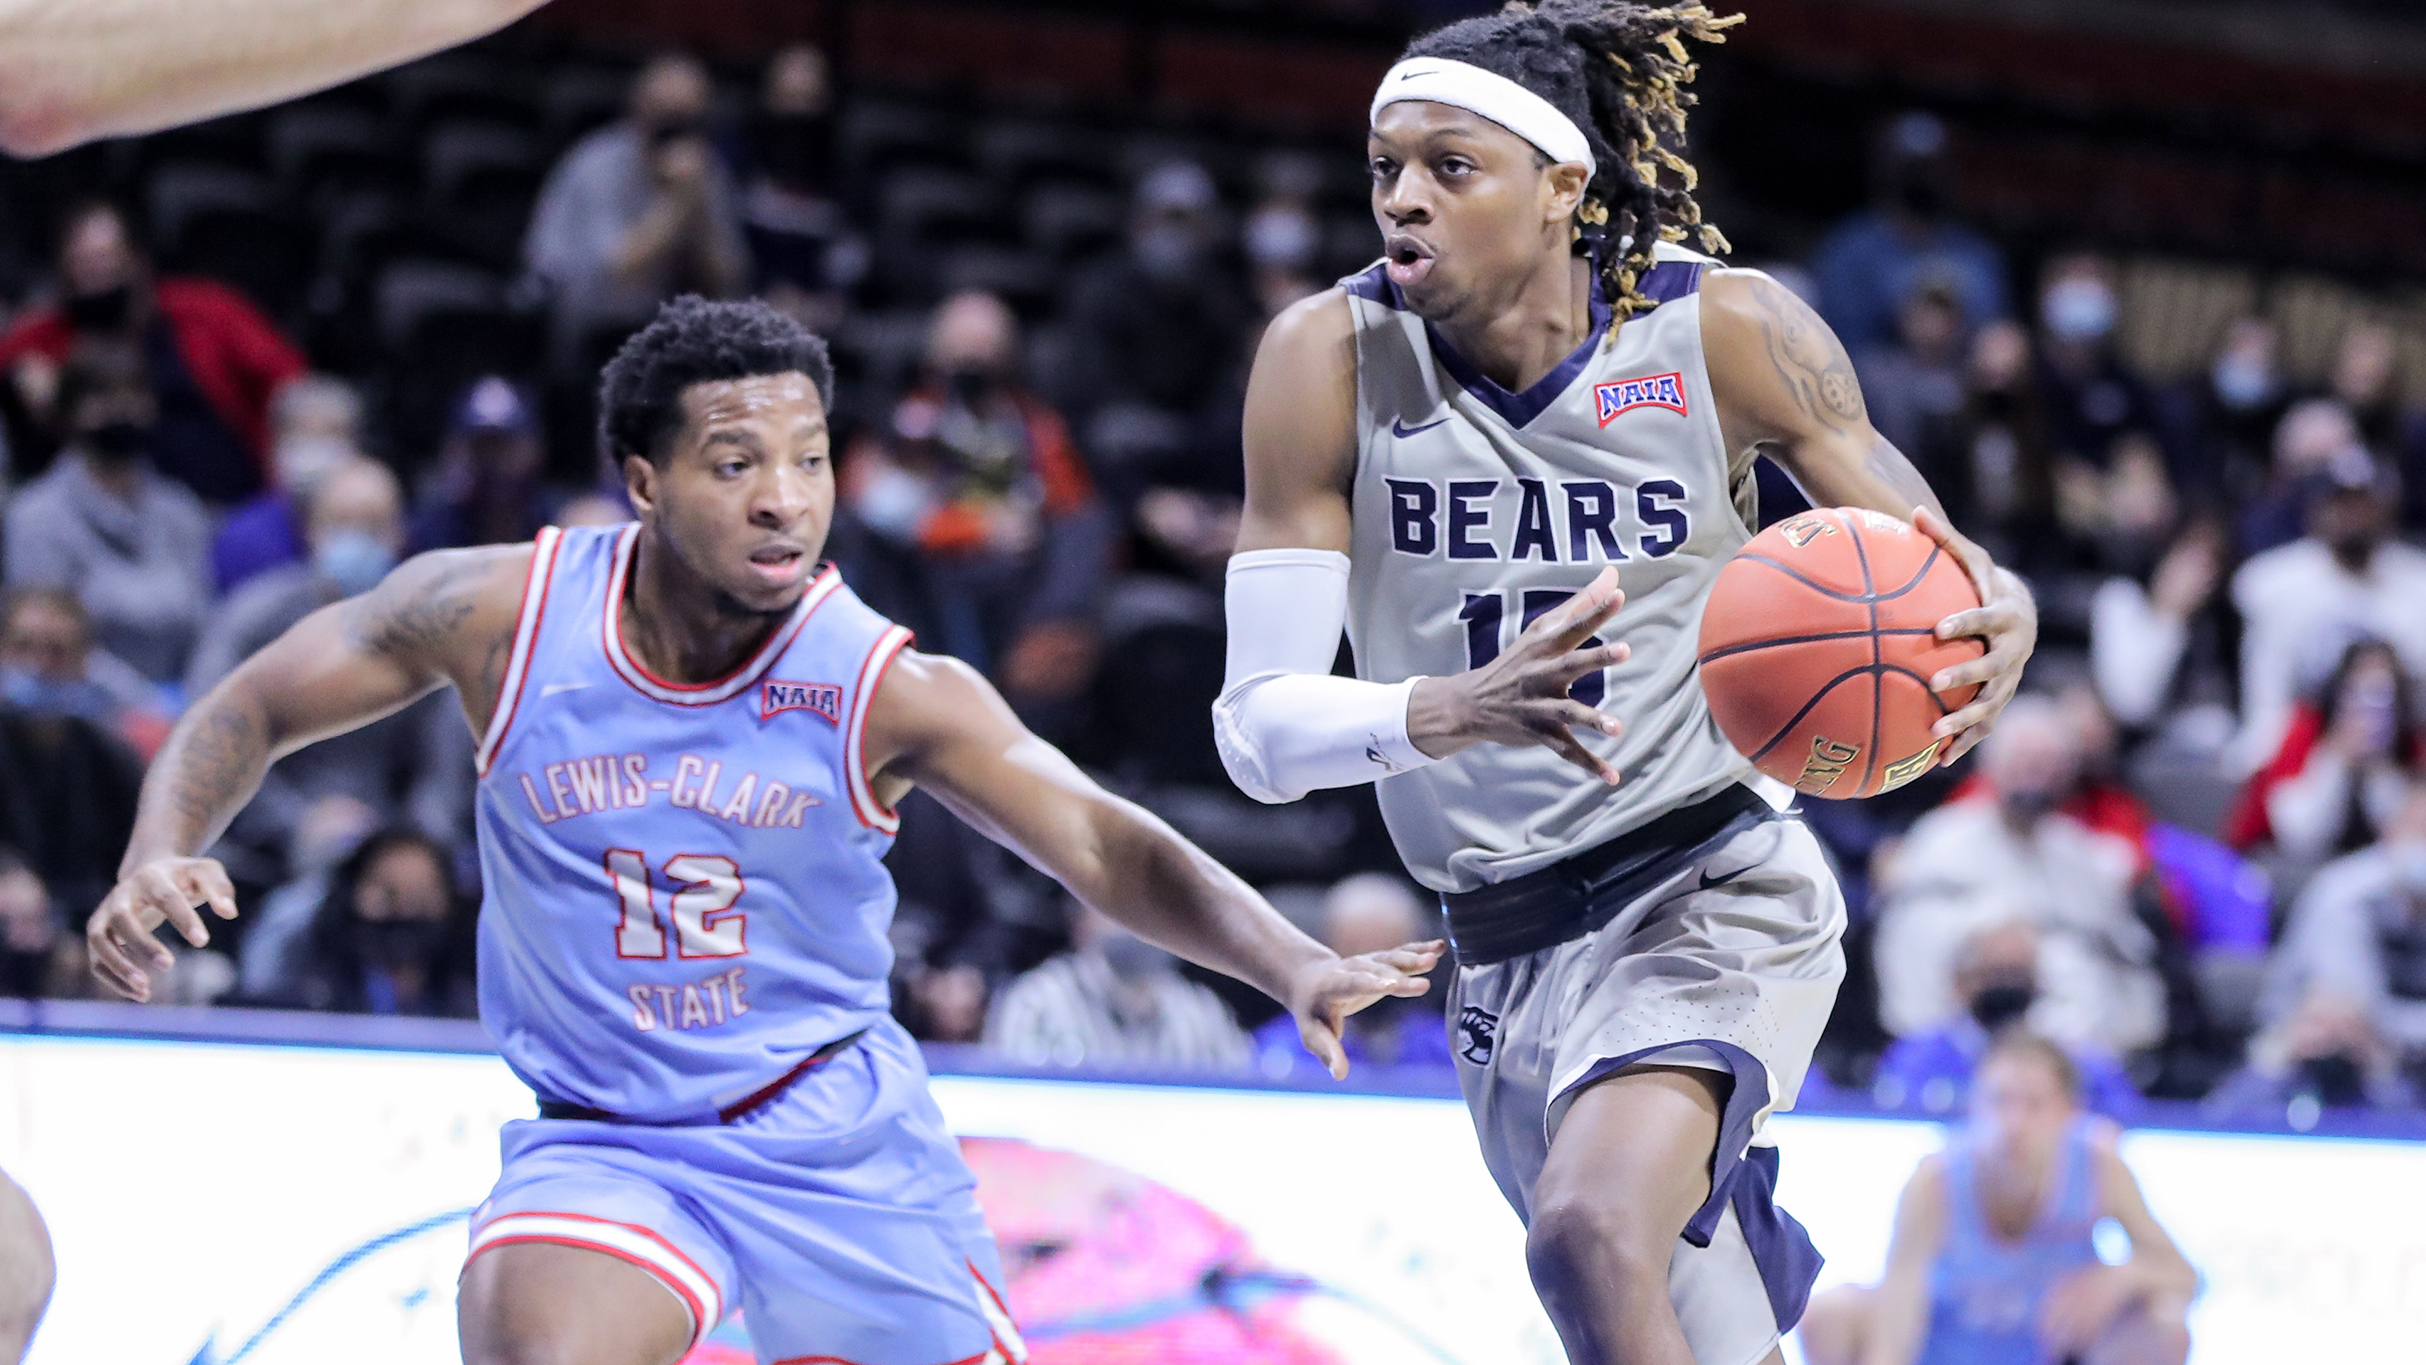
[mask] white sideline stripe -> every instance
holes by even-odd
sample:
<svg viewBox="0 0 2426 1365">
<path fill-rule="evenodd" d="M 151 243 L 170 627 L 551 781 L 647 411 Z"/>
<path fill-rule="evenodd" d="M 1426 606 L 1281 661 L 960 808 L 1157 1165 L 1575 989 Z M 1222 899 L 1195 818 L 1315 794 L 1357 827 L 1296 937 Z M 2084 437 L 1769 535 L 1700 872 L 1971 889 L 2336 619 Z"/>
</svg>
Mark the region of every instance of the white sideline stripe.
<svg viewBox="0 0 2426 1365">
<path fill-rule="evenodd" d="M 541 615 L 539 608 L 547 594 L 562 530 L 553 526 L 542 528 L 535 539 L 533 557 L 517 619 L 515 638 L 491 721 L 476 753 L 476 771 L 484 776 L 509 727 L 524 682 Z"/>
<path fill-rule="evenodd" d="M 623 1224 L 533 1213 L 503 1215 L 484 1225 L 474 1237 L 470 1251 L 474 1256 L 491 1243 L 502 1238 L 541 1236 L 567 1241 L 587 1243 L 637 1258 L 669 1282 L 668 1291 L 693 1319 L 693 1342 L 722 1321 L 724 1315 L 721 1291 L 716 1284 L 654 1238 Z M 699 1321 L 689 1300 L 671 1289 L 676 1283 L 688 1290 L 698 1304 L 708 1305 L 708 1321 Z"/>
</svg>

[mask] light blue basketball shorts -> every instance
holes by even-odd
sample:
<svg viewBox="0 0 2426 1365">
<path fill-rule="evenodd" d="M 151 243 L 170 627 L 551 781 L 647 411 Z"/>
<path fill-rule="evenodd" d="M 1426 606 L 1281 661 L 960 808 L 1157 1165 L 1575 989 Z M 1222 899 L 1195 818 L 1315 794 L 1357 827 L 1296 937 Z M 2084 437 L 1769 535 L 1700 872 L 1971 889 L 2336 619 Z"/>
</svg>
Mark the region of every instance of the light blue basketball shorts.
<svg viewBox="0 0 2426 1365">
<path fill-rule="evenodd" d="M 658 1127 L 579 1119 L 523 1119 L 504 1126 L 501 1179 L 474 1217 L 467 1261 L 497 1247 L 536 1242 L 580 1247 L 613 1256 L 651 1273 L 690 1314 L 694 1344 L 739 1307 L 761 1362 L 771 1365 L 1021 1365 L 1027 1353 L 1004 1305 L 999 1257 L 974 1195 L 974 1181 L 929 1092 L 923 1060 L 905 1031 L 888 1017 L 847 1050 L 809 1072 L 755 1112 L 721 1125 Z"/>
</svg>

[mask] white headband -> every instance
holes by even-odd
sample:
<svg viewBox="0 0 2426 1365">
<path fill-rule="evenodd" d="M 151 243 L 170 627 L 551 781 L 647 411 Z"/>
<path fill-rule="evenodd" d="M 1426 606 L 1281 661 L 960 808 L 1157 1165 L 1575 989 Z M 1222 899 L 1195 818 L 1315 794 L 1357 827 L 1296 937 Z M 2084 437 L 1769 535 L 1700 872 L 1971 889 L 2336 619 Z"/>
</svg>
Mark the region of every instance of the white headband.
<svg viewBox="0 0 2426 1365">
<path fill-rule="evenodd" d="M 1582 162 L 1590 175 L 1598 170 L 1584 131 L 1550 102 L 1514 81 L 1471 64 L 1443 58 L 1422 57 L 1401 61 L 1386 74 L 1372 102 L 1370 117 L 1377 119 L 1382 109 L 1392 103 L 1414 100 L 1439 103 L 1467 110 L 1503 126 L 1558 162 Z"/>
</svg>

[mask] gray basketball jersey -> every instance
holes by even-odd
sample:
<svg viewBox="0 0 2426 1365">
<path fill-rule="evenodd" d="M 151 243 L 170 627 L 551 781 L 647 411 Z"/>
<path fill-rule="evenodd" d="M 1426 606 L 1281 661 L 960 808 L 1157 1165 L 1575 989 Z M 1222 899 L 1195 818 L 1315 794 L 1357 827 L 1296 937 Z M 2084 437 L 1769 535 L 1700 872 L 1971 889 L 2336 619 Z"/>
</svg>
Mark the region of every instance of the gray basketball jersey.
<svg viewBox="0 0 2426 1365">
<path fill-rule="evenodd" d="M 1359 446 L 1354 482 L 1348 630 L 1360 677 L 1383 682 L 1460 673 L 1495 658 L 1528 623 L 1586 586 L 1604 565 L 1615 565 L 1627 600 L 1601 636 L 1631 645 L 1628 661 L 1578 681 L 1573 695 L 1622 721 L 1621 736 L 1579 733 L 1579 740 L 1618 767 L 1624 782 L 1610 789 L 1546 748 L 1484 744 L 1377 784 L 1380 806 L 1400 855 L 1417 878 L 1437 891 L 1465 891 L 1540 868 L 1710 794 L 1753 771 L 1717 730 L 1696 679 L 1696 641 L 1703 604 L 1719 568 L 1749 538 L 1754 512 L 1749 459 L 1729 460 L 1702 357 L 1698 288 L 1713 259 L 1663 244 L 1641 290 L 1658 305 L 1610 331 L 1610 309 L 1595 295 L 1592 336 L 1536 385 L 1513 394 L 1478 372 L 1404 306 L 1380 265 L 1343 281 L 1356 327 Z"/>
</svg>

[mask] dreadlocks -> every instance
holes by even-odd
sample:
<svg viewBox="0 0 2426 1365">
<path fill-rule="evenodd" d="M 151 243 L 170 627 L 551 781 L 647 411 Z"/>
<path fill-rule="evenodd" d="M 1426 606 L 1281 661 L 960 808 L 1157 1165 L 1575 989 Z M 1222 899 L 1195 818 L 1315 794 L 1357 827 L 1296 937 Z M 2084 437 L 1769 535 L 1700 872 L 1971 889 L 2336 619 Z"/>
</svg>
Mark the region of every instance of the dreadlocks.
<svg viewBox="0 0 2426 1365">
<path fill-rule="evenodd" d="M 1652 305 L 1637 289 L 1657 243 L 1695 236 L 1706 251 L 1726 252 L 1730 246 L 1715 226 L 1705 223 L 1693 194 L 1698 175 L 1682 155 L 1687 111 L 1695 97 L 1683 88 L 1697 73 L 1683 40 L 1717 43 L 1743 15 L 1717 16 L 1703 3 L 1629 3 L 1623 0 L 1513 0 L 1501 11 L 1455 23 L 1414 40 L 1404 57 L 1436 57 L 1465 62 L 1515 81 L 1545 99 L 1584 129 L 1598 167 L 1576 216 L 1580 251 L 1598 245 L 1602 277 L 1613 308 L 1621 319 Z M 1674 182 L 1662 183 L 1661 170 L 1673 172 Z"/>
</svg>

